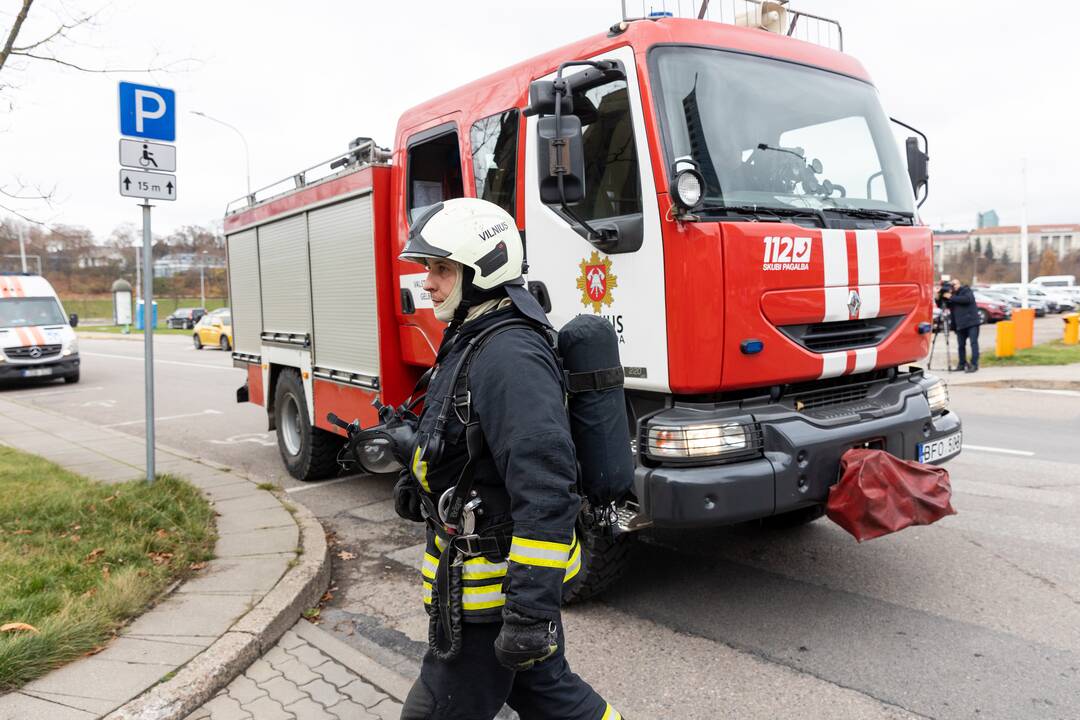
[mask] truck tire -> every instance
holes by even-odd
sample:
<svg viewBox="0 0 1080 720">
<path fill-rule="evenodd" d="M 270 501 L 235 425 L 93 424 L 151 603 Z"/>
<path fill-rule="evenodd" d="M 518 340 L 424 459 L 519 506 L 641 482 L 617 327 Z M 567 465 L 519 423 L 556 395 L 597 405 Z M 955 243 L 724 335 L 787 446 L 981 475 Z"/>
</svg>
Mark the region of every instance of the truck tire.
<svg viewBox="0 0 1080 720">
<path fill-rule="evenodd" d="M 343 442 L 338 436 L 324 430 L 313 427 L 308 418 L 305 392 L 299 374 L 293 369 L 281 371 L 275 390 L 274 408 L 278 446 L 283 461 L 290 475 L 300 481 L 315 481 L 335 475 L 338 469 L 336 458 Z"/>
<path fill-rule="evenodd" d="M 632 548 L 635 542 L 635 533 L 620 533 L 612 536 L 605 529 L 592 524 L 585 525 L 579 518 L 577 525 L 577 534 L 582 550 L 582 566 L 579 578 L 570 590 L 564 593 L 564 603 L 569 604 L 585 601 L 599 595 L 620 578 L 629 565 Z"/>
<path fill-rule="evenodd" d="M 764 526 L 773 529 L 788 529 L 803 526 L 815 521 L 825 515 L 826 507 L 823 503 L 809 506 L 765 518 L 761 521 Z"/>
</svg>

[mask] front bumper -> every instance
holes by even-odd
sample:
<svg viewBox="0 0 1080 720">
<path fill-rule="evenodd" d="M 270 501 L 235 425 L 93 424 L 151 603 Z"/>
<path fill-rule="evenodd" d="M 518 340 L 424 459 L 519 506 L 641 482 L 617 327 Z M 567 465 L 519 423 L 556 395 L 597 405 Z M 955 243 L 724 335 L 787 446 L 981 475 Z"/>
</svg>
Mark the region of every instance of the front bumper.
<svg viewBox="0 0 1080 720">
<path fill-rule="evenodd" d="M 73 375 L 79 371 L 80 361 L 78 353 L 72 355 L 33 363 L 18 363 L 9 361 L 0 363 L 0 381 L 46 379 L 63 377 Z M 49 370 L 43 374 L 42 370 Z M 33 374 L 26 374 L 28 370 Z"/>
<path fill-rule="evenodd" d="M 905 460 L 916 460 L 917 445 L 961 430 L 960 417 L 950 411 L 933 418 L 923 390 L 931 382 L 919 373 L 875 384 L 865 400 L 801 412 L 780 403 L 741 406 L 733 411 L 743 416 L 749 411 L 762 428 L 764 447 L 761 456 L 740 462 L 703 466 L 636 466 L 635 488 L 643 516 L 659 527 L 716 526 L 762 518 L 826 502 L 830 487 L 838 481 L 840 456 L 855 446 L 877 447 Z"/>
</svg>

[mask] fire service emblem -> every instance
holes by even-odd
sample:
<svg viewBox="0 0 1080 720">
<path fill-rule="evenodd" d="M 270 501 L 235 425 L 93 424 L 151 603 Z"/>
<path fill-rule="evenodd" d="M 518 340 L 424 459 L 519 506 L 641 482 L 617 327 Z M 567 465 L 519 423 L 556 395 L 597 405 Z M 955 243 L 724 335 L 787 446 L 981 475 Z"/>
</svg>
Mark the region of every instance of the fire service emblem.
<svg viewBox="0 0 1080 720">
<path fill-rule="evenodd" d="M 613 303 L 612 290 L 617 287 L 617 276 L 612 273 L 612 262 L 608 257 L 601 258 L 597 251 L 593 251 L 589 259 L 581 261 L 580 266 L 581 274 L 577 279 L 577 288 L 582 291 L 582 304 L 587 307 L 591 306 L 594 313 L 600 314 L 602 306 L 609 306 Z"/>
</svg>

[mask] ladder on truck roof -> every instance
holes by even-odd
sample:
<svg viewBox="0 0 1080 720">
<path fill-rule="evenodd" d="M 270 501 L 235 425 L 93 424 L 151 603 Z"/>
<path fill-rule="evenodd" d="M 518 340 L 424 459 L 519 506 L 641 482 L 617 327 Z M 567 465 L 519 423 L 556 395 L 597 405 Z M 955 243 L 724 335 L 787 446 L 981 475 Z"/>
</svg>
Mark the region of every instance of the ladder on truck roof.
<svg viewBox="0 0 1080 720">
<path fill-rule="evenodd" d="M 641 0 L 641 15 L 633 18 L 629 13 L 636 10 L 638 0 L 621 0 L 623 21 L 638 19 L 656 19 L 664 17 L 676 17 L 702 19 L 725 24 L 763 29 L 843 52 L 843 32 L 839 21 L 788 7 L 788 0 Z"/>
<path fill-rule="evenodd" d="M 371 165 L 388 163 L 392 155 L 391 150 L 377 146 L 372 138 L 358 137 L 350 141 L 348 152 L 336 154 L 329 159 L 322 161 L 284 178 L 231 201 L 226 205 L 225 216 L 240 212 L 303 188 L 318 184 Z M 324 173 L 313 173 L 321 169 Z"/>
</svg>

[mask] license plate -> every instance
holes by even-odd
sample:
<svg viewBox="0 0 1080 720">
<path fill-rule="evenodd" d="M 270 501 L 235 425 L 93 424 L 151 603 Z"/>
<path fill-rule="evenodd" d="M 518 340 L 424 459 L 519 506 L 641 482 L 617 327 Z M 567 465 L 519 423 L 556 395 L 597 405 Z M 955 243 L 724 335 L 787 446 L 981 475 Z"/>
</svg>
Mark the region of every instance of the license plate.
<svg viewBox="0 0 1080 720">
<path fill-rule="evenodd" d="M 962 433 L 958 432 L 932 441 L 918 444 L 917 449 L 918 462 L 929 463 L 947 458 L 960 452 L 962 445 Z"/>
<path fill-rule="evenodd" d="M 45 368 L 27 369 L 22 371 L 22 377 L 37 377 L 51 375 L 52 373 L 52 369 L 47 367 Z"/>
</svg>

